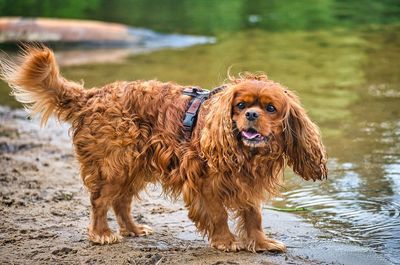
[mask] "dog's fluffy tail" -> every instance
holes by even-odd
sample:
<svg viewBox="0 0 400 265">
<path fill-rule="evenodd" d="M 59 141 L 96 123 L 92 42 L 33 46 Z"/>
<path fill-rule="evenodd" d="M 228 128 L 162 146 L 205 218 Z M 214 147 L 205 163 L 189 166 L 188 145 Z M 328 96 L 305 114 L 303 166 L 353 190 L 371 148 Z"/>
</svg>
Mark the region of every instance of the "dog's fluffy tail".
<svg viewBox="0 0 400 265">
<path fill-rule="evenodd" d="M 40 46 L 28 47 L 24 47 L 23 51 L 19 58 L 21 62 L 17 63 L 6 60 L 1 60 L 1 79 L 7 82 L 13 90 L 12 93 L 19 102 L 23 103 L 25 107 L 31 115 L 39 113 L 41 117 L 41 125 L 45 125 L 51 115 L 55 114 L 59 120 L 66 121 L 71 121 L 76 118 L 83 104 L 85 92 L 82 85 L 65 79 L 60 75 L 58 66 L 55 59 L 54 53 L 48 48 Z"/>
</svg>

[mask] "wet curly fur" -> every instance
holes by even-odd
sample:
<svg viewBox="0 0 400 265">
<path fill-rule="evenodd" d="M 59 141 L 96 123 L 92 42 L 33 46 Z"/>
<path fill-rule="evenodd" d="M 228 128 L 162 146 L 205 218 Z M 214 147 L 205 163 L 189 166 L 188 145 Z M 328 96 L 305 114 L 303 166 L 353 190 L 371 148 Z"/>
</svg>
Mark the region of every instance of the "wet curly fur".
<svg viewBox="0 0 400 265">
<path fill-rule="evenodd" d="M 182 93 L 185 87 L 177 84 L 154 81 L 115 82 L 100 88 L 83 89 L 83 85 L 66 80 L 61 76 L 52 51 L 44 47 L 27 47 L 17 63 L 2 61 L 2 79 L 9 83 L 17 100 L 23 103 L 31 114 L 40 114 L 43 125 L 53 113 L 59 120 L 71 123 L 72 138 L 83 182 L 90 194 L 91 208 L 91 222 L 89 228 L 89 240 L 101 244 L 118 242 L 122 236 L 142 236 L 152 232 L 150 227 L 135 223 L 131 216 L 131 203 L 133 198 L 138 199 L 139 193 L 150 183 L 160 182 L 165 193 L 175 198 L 182 194 L 189 216 L 201 233 L 208 237 L 212 246 L 223 251 L 236 251 L 243 248 L 253 251 L 285 251 L 285 246 L 278 241 L 266 237 L 262 229 L 260 205 L 267 197 L 276 194 L 285 165 L 291 166 L 296 173 L 307 180 L 323 179 L 327 176 L 326 157 L 317 126 L 309 118 L 292 92 L 262 75 L 247 74 L 227 80 L 224 89 L 205 101 L 200 110 L 197 124 L 190 140 L 186 141 L 182 129 L 182 119 L 190 98 Z M 110 207 L 114 210 L 120 229 L 120 234 L 113 233 L 108 226 L 106 216 Z M 228 228 L 228 210 L 233 211 L 238 221 L 238 238 Z"/>
</svg>

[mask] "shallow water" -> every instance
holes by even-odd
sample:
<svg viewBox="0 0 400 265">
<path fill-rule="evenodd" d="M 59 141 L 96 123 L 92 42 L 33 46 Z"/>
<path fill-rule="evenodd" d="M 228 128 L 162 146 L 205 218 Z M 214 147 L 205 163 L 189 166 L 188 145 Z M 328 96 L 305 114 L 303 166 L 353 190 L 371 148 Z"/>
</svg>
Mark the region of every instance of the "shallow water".
<svg viewBox="0 0 400 265">
<path fill-rule="evenodd" d="M 218 35 L 218 43 L 175 50 L 167 50 L 132 56 L 123 61 L 112 64 L 91 64 L 62 68 L 63 73 L 69 78 L 85 81 L 86 86 L 101 85 L 115 80 L 156 79 L 167 81 L 172 80 L 182 84 L 195 85 L 211 88 L 219 85 L 226 78 L 227 68 L 232 67 L 233 74 L 242 71 L 263 71 L 271 78 L 296 91 L 313 120 L 320 126 L 329 157 L 329 180 L 322 182 L 305 182 L 287 170 L 281 196 L 274 201 L 273 205 L 279 207 L 305 207 L 306 211 L 296 213 L 330 235 L 333 241 L 350 242 L 369 247 L 382 254 L 393 263 L 400 264 L 400 59 L 400 26 L 392 25 L 394 20 L 398 22 L 398 5 L 384 9 L 379 6 L 382 2 L 393 3 L 397 1 L 377 1 L 373 9 L 367 9 L 363 1 L 333 1 L 333 13 L 331 17 L 322 12 L 320 16 L 312 16 L 302 20 L 307 11 L 294 9 L 292 19 L 282 20 L 282 15 L 288 10 L 278 3 L 270 14 L 257 14 L 256 4 L 248 6 L 240 16 L 229 16 L 222 20 L 196 21 L 191 20 L 186 24 L 179 23 L 186 12 L 177 12 L 177 17 L 170 15 L 180 8 L 188 10 L 179 4 L 172 13 L 168 11 L 169 4 L 165 4 L 165 9 L 159 7 L 161 21 L 166 22 L 156 24 L 146 10 L 155 1 L 150 1 L 142 6 L 146 12 L 116 19 L 111 14 L 118 14 L 116 10 L 108 16 L 97 13 L 93 17 L 134 24 L 141 22 L 140 26 L 150 26 L 159 30 Z M 0 104 L 19 106 L 7 96 L 8 88 L 0 82 Z M 213 16 L 222 18 L 224 1 L 219 1 L 221 9 L 216 8 L 203 19 Z M 244 9 L 241 1 L 232 1 L 228 14 Z M 206 1 L 190 7 L 198 11 Z M 325 11 L 322 1 L 313 8 Z M 190 1 L 180 1 L 188 5 Z"/>
</svg>

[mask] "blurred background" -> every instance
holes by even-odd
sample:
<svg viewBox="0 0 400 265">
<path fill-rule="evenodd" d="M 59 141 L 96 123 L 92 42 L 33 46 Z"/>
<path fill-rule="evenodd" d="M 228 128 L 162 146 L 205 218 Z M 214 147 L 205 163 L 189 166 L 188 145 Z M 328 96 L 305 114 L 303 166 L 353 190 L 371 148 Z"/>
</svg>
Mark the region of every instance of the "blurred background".
<svg viewBox="0 0 400 265">
<path fill-rule="evenodd" d="M 306 0 L 288 1 L 266 0 L 201 0 L 125 0 L 117 1 L 95 0 L 80 1 L 38 0 L 0 0 L 0 40 L 2 49 L 13 55 L 16 49 L 15 40 L 43 40 L 55 48 L 65 77 L 75 80 L 84 80 L 87 87 L 98 86 L 117 80 L 154 79 L 212 88 L 222 83 L 230 66 L 233 73 L 245 71 L 261 71 L 297 93 L 314 121 L 320 126 L 329 157 L 329 180 L 321 183 L 307 183 L 288 171 L 282 191 L 282 195 L 273 202 L 274 207 L 306 207 L 305 211 L 295 212 L 306 220 L 331 235 L 333 241 L 349 242 L 370 248 L 397 265 L 400 261 L 400 30 L 400 0 Z M 0 83 L 0 105 L 20 107 L 9 95 L 9 89 L 5 83 Z M 112 30 L 109 24 L 96 24 L 94 29 L 83 22 L 59 21 L 59 18 L 93 20 L 116 23 Z M 54 21 L 36 19 L 46 17 L 58 19 Z M 61 29 L 66 35 L 53 35 Z M 94 38 L 85 39 L 93 30 Z M 78 32 L 84 32 L 80 38 L 75 38 Z M 11 19 L 21 16 L 26 19 Z"/>
</svg>

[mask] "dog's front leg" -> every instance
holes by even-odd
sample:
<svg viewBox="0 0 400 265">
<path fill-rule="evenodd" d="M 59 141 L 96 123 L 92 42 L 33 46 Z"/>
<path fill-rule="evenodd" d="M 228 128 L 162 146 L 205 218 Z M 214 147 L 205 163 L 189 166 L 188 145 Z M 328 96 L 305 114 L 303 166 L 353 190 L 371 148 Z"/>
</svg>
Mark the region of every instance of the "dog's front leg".
<svg viewBox="0 0 400 265">
<path fill-rule="evenodd" d="M 281 252 L 285 252 L 286 248 L 284 244 L 276 240 L 268 238 L 265 234 L 262 229 L 262 218 L 261 211 L 259 207 L 247 207 L 247 208 L 240 210 L 238 215 L 240 219 L 239 226 L 240 233 L 244 244 L 249 251 L 255 252 L 262 251 Z"/>
<path fill-rule="evenodd" d="M 235 252 L 241 250 L 241 245 L 230 231 L 228 224 L 228 214 L 222 202 L 213 192 L 211 188 L 203 184 L 200 191 L 196 191 L 189 189 L 185 189 L 184 196 L 185 203 L 189 210 L 189 217 L 195 224 L 199 231 L 207 235 L 209 239 L 211 246 L 217 249 L 228 252 L 233 251 Z"/>
</svg>

